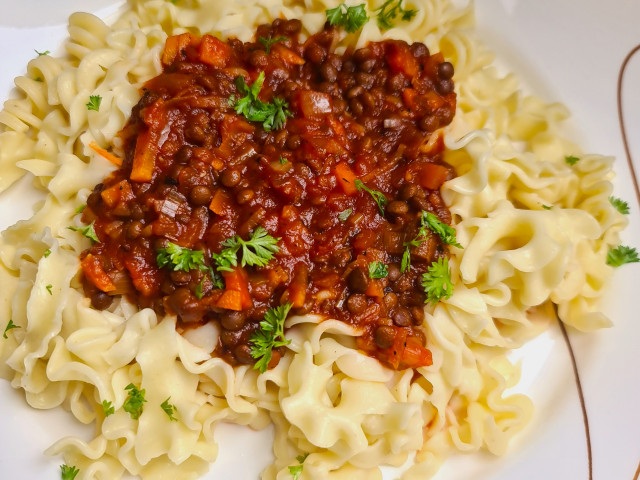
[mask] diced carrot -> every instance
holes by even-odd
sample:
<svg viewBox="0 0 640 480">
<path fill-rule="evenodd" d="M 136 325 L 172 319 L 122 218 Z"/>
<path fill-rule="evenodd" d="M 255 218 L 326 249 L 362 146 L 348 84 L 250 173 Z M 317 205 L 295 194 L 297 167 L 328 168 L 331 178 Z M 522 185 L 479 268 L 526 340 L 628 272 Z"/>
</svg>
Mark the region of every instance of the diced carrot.
<svg viewBox="0 0 640 480">
<path fill-rule="evenodd" d="M 230 272 L 225 271 L 221 273 L 225 281 L 225 291 L 216 304 L 218 307 L 239 311 L 245 309 L 250 308 L 253 304 L 248 288 L 248 276 L 245 270 L 240 267 L 236 267 Z M 236 292 L 229 295 L 228 292 Z"/>
<path fill-rule="evenodd" d="M 346 132 L 344 126 L 332 115 L 326 117 L 327 121 L 339 139 L 344 139 L 345 136 L 346 138 Z"/>
<path fill-rule="evenodd" d="M 222 216 L 226 216 L 230 211 L 231 205 L 230 199 L 226 192 L 222 189 L 218 189 L 215 193 L 209 206 L 210 210 L 218 215 Z"/>
<path fill-rule="evenodd" d="M 445 99 L 437 94 L 435 91 L 430 91 L 425 94 L 426 102 L 432 112 L 436 111 L 447 103 Z"/>
<path fill-rule="evenodd" d="M 279 43 L 274 44 L 270 50 L 279 57 L 285 62 L 294 65 L 303 65 L 306 63 L 305 60 L 290 49 Z"/>
<path fill-rule="evenodd" d="M 365 295 L 372 297 L 378 297 L 380 298 L 384 297 L 384 291 L 380 280 L 376 279 L 370 279 L 369 283 L 365 292 Z"/>
<path fill-rule="evenodd" d="M 442 184 L 446 181 L 448 174 L 447 168 L 441 165 L 432 163 L 425 163 L 422 167 L 418 176 L 418 183 L 423 187 L 432 190 L 436 190 L 440 188 Z"/>
<path fill-rule="evenodd" d="M 141 132 L 138 137 L 136 145 L 132 169 L 130 179 L 137 182 L 147 182 L 152 180 L 156 157 L 159 149 L 151 129 Z"/>
<path fill-rule="evenodd" d="M 82 260 L 81 265 L 82 269 L 85 276 L 90 282 L 103 292 L 108 292 L 116 290 L 116 288 L 111 279 L 104 270 L 99 259 L 91 254 L 89 254 Z"/>
<path fill-rule="evenodd" d="M 229 290 L 225 290 L 216 303 L 216 306 L 220 308 L 237 311 L 242 311 L 242 306 L 241 294 L 239 291 Z"/>
<path fill-rule="evenodd" d="M 300 262 L 294 269 L 292 281 L 288 289 L 289 295 L 289 300 L 295 308 L 301 308 L 304 306 L 306 299 L 306 291 L 309 285 L 308 274 L 309 274 L 309 270 L 306 264 Z"/>
<path fill-rule="evenodd" d="M 167 66 L 173 63 L 181 52 L 187 48 L 196 38 L 190 33 L 184 33 L 182 34 L 168 37 L 165 44 L 165 48 L 163 52 L 161 61 L 164 66 Z"/>
<path fill-rule="evenodd" d="M 387 48 L 386 58 L 391 70 L 394 72 L 400 72 L 412 78 L 419 73 L 419 65 L 415 57 L 406 43 L 398 41 L 389 41 Z"/>
<path fill-rule="evenodd" d="M 231 51 L 229 45 L 228 45 L 216 37 L 209 35 L 204 35 L 201 40 L 198 50 L 199 58 L 201 62 L 217 68 L 222 68 L 226 67 L 231 56 Z"/>
<path fill-rule="evenodd" d="M 341 162 L 336 165 L 334 173 L 339 184 L 347 195 L 355 195 L 358 191 L 356 187 L 355 182 L 357 178 L 356 175 L 346 162 Z"/>
<path fill-rule="evenodd" d="M 437 52 L 429 57 L 425 65 L 424 70 L 426 74 L 432 77 L 437 75 L 437 69 L 440 64 L 444 62 L 444 57 L 441 52 Z"/>
<path fill-rule="evenodd" d="M 104 202 L 111 208 L 112 208 L 120 202 L 125 202 L 131 200 L 135 198 L 130 185 L 127 180 L 122 180 L 116 184 L 106 189 L 101 192 L 101 196 Z"/>
<path fill-rule="evenodd" d="M 400 366 L 401 360 L 404 354 L 405 345 L 405 341 L 407 338 L 407 331 L 403 328 L 394 327 L 396 333 L 393 344 L 390 348 L 383 351 L 381 357 L 386 359 L 391 366 L 396 369 Z"/>
<path fill-rule="evenodd" d="M 407 337 L 404 343 L 404 348 L 400 360 L 400 365 L 409 368 L 415 368 L 432 365 L 432 356 L 431 351 L 424 347 L 419 339 L 415 337 Z"/>
<path fill-rule="evenodd" d="M 408 88 L 403 90 L 403 97 L 405 105 L 411 110 L 414 111 L 418 109 L 418 105 L 416 99 L 417 95 L 417 91 L 412 88 Z"/>
<path fill-rule="evenodd" d="M 88 146 L 101 156 L 114 164 L 119 167 L 122 165 L 122 159 L 116 156 L 104 149 L 98 146 L 95 142 L 91 142 Z"/>
<path fill-rule="evenodd" d="M 441 131 L 437 130 L 436 132 L 432 133 L 429 138 L 428 142 L 420 147 L 420 151 L 427 154 L 433 156 L 444 151 L 444 138 Z"/>
</svg>

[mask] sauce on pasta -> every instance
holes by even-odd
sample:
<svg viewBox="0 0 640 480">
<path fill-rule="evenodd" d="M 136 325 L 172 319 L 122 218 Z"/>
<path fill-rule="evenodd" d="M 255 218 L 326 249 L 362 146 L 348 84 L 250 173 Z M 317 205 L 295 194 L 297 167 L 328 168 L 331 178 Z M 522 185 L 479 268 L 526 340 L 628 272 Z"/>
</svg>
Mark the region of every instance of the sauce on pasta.
<svg viewBox="0 0 640 480">
<path fill-rule="evenodd" d="M 231 364 L 254 363 L 248 341 L 269 309 L 290 302 L 294 314 L 314 313 L 344 321 L 364 330 L 357 346 L 393 368 L 418 367 L 432 363 L 423 330 L 425 294 L 419 281 L 432 263 L 448 253 L 439 236 L 431 234 L 410 249 L 410 266 L 403 269 L 402 260 L 408 243 L 419 234 L 423 212 L 430 212 L 446 225 L 452 218 L 441 197 L 439 187 L 456 173 L 440 159 L 444 146 L 438 129 L 451 123 L 455 108 L 451 65 L 438 53 L 432 55 L 424 44 L 389 40 L 336 54 L 338 31 L 328 25 L 304 42 L 299 42 L 300 21 L 279 19 L 258 28 L 255 42 L 223 41 L 208 35 L 198 38 L 188 34 L 168 38 L 163 55 L 164 72 L 144 85 L 144 94 L 120 135 L 125 149 L 122 167 L 92 191 L 82 218 L 93 225 L 99 241 L 81 255 L 85 290 L 95 308 L 108 308 L 114 295 L 125 295 L 140 307 L 177 315 L 182 326 L 216 320 L 222 329 L 216 353 Z M 258 229 L 277 240 L 277 253 L 264 265 L 238 265 L 218 273 L 213 259 L 231 238 L 250 239 Z M 173 269 L 160 264 L 158 253 L 173 245 L 199 253 L 202 265 Z M 273 124 L 238 112 L 240 101 L 255 86 L 255 102 L 280 106 Z M 279 353 L 274 350 L 270 367 L 278 363 Z"/>
</svg>

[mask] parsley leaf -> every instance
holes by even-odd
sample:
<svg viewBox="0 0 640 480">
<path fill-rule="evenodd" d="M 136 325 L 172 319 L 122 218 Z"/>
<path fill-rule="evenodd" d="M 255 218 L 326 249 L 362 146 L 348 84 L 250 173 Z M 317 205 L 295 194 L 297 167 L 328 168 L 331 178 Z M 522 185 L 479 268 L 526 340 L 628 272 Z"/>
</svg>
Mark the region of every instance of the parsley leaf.
<svg viewBox="0 0 640 480">
<path fill-rule="evenodd" d="M 158 254 L 156 259 L 159 267 L 162 268 L 168 265 L 175 271 L 181 270 L 187 272 L 194 269 L 199 269 L 206 268 L 204 261 L 204 252 L 201 250 L 192 250 L 188 248 L 182 247 L 176 244 L 169 242 L 166 248 L 161 248 L 157 250 Z"/>
<path fill-rule="evenodd" d="M 377 12 L 377 24 L 381 30 L 388 30 L 394 26 L 393 22 L 398 15 L 401 15 L 402 20 L 409 21 L 417 14 L 417 10 L 412 9 L 406 10 L 402 7 L 403 0 L 387 0 L 383 5 L 375 10 Z"/>
<path fill-rule="evenodd" d="M 14 324 L 12 320 L 13 319 L 10 319 L 4 331 L 3 335 L 2 335 L 4 339 L 8 339 L 7 332 L 13 329 L 20 328 L 22 328 L 19 326 Z"/>
<path fill-rule="evenodd" d="M 640 259 L 637 252 L 635 248 L 633 248 L 626 246 L 621 245 L 615 248 L 610 248 L 607 254 L 606 261 L 607 264 L 613 267 L 618 267 L 624 264 L 640 262 Z"/>
<path fill-rule="evenodd" d="M 103 400 L 102 402 L 102 406 L 105 417 L 107 417 L 115 413 L 115 410 L 113 406 L 111 401 Z"/>
<path fill-rule="evenodd" d="M 79 471 L 74 465 L 70 467 L 64 464 L 60 466 L 61 470 L 61 480 L 74 480 L 77 475 L 78 475 Z"/>
<path fill-rule="evenodd" d="M 370 262 L 368 267 L 369 273 L 369 277 L 373 279 L 385 278 L 388 274 L 388 270 L 387 266 L 383 263 L 378 261 L 373 261 L 375 262 Z"/>
<path fill-rule="evenodd" d="M 43 82 L 43 79 L 40 77 L 36 77 L 34 80 L 37 82 Z"/>
<path fill-rule="evenodd" d="M 40 52 L 34 49 L 35 53 L 39 56 L 49 55 L 50 53 L 50 51 L 49 50 L 43 51 L 45 52 Z"/>
<path fill-rule="evenodd" d="M 244 95 L 242 98 L 236 99 L 233 95 L 228 102 L 235 110 L 239 114 L 244 115 L 247 120 L 251 121 L 262 122 L 265 131 L 277 130 L 282 128 L 286 122 L 287 117 L 294 116 L 288 109 L 288 104 L 284 99 L 278 98 L 274 98 L 272 103 L 266 103 L 257 98 L 265 79 L 265 72 L 260 72 L 259 76 L 253 84 L 249 87 L 245 82 L 244 77 L 240 76 L 236 77 L 235 82 L 236 87 L 240 93 Z"/>
<path fill-rule="evenodd" d="M 388 202 L 385 196 L 382 192 L 368 188 L 361 180 L 357 179 L 356 178 L 355 183 L 356 188 L 359 192 L 363 190 L 367 192 L 371 195 L 378 206 L 382 216 L 384 216 L 384 205 Z"/>
<path fill-rule="evenodd" d="M 624 215 L 626 215 L 630 213 L 628 203 L 618 198 L 611 196 L 610 195 L 609 200 L 612 206 L 620 213 Z"/>
<path fill-rule="evenodd" d="M 349 208 L 339 213 L 338 217 L 341 222 L 346 222 L 351 215 L 353 210 L 352 208 Z"/>
<path fill-rule="evenodd" d="M 203 295 L 203 284 L 204 278 L 201 279 L 201 280 L 195 288 L 194 293 L 197 299 L 202 299 Z"/>
<path fill-rule="evenodd" d="M 238 235 L 228 239 L 222 244 L 226 248 L 219 254 L 211 254 L 218 265 L 218 271 L 231 271 L 233 267 L 237 266 L 237 262 L 236 253 L 242 248 L 242 257 L 241 264 L 243 267 L 246 265 L 263 267 L 267 265 L 269 261 L 273 259 L 273 255 L 280 250 L 276 243 L 281 239 L 270 236 L 263 227 L 259 226 L 255 231 L 250 234 L 249 240 L 244 240 Z"/>
<path fill-rule="evenodd" d="M 258 41 L 265 47 L 265 53 L 270 54 L 271 47 L 276 43 L 288 40 L 288 38 L 283 36 L 278 37 L 274 38 L 270 35 L 267 38 L 263 37 L 259 37 Z"/>
<path fill-rule="evenodd" d="M 87 109 L 90 110 L 99 111 L 99 108 L 101 103 L 102 97 L 98 95 L 93 95 L 89 97 L 89 101 L 86 105 Z"/>
<path fill-rule="evenodd" d="M 343 3 L 337 7 L 332 9 L 328 9 L 325 11 L 327 19 L 330 25 L 336 25 L 340 27 L 344 27 L 347 32 L 352 33 L 359 29 L 369 20 L 364 3 L 356 6 L 352 6 L 348 7 Z"/>
<path fill-rule="evenodd" d="M 422 210 L 422 216 L 421 221 L 423 226 L 426 226 L 440 237 L 442 241 L 446 244 L 455 246 L 459 248 L 464 248 L 456 241 L 456 232 L 454 228 L 441 222 L 436 215 Z"/>
<path fill-rule="evenodd" d="M 575 165 L 578 160 L 579 162 L 579 158 L 574 156 L 565 156 L 565 162 L 572 166 Z"/>
<path fill-rule="evenodd" d="M 88 238 L 94 243 L 99 243 L 100 241 L 95 231 L 94 225 L 94 221 L 87 226 L 81 227 L 75 227 L 69 226 L 68 229 L 79 232 L 83 235 Z"/>
<path fill-rule="evenodd" d="M 287 345 L 292 341 L 284 338 L 284 322 L 292 306 L 291 302 L 269 310 L 265 315 L 264 320 L 260 322 L 260 328 L 253 333 L 250 339 L 251 347 L 251 354 L 253 358 L 257 359 L 253 369 L 257 369 L 262 373 L 266 372 L 268 365 L 271 360 L 273 348 L 276 348 Z"/>
<path fill-rule="evenodd" d="M 309 455 L 309 453 L 305 453 L 302 455 L 300 455 L 296 457 L 296 459 L 299 463 L 299 465 L 292 466 L 288 466 L 289 472 L 292 476 L 292 480 L 298 480 L 303 470 L 303 465 L 302 465 L 306 459 Z"/>
<path fill-rule="evenodd" d="M 554 206 L 544 205 L 543 203 L 542 208 L 546 210 L 551 210 L 553 207 Z"/>
<path fill-rule="evenodd" d="M 422 285 L 427 296 L 425 303 L 429 303 L 434 304 L 443 298 L 447 299 L 452 295 L 453 289 L 453 284 L 450 278 L 450 272 L 448 264 L 448 259 L 440 257 L 438 261 L 431 264 L 427 272 L 423 274 Z"/>
<path fill-rule="evenodd" d="M 52 295 L 52 287 L 54 287 L 50 284 L 49 284 L 44 288 L 46 288 L 49 294 Z"/>
<path fill-rule="evenodd" d="M 405 250 L 402 257 L 401 264 L 401 273 L 403 273 L 409 269 L 410 267 L 410 243 L 412 242 L 408 242 L 406 243 L 405 244 Z"/>
<path fill-rule="evenodd" d="M 46 258 L 51 254 L 51 250 L 50 249 L 46 249 L 48 250 L 45 250 L 44 254 L 44 258 Z"/>
<path fill-rule="evenodd" d="M 288 160 L 282 156 L 280 156 L 279 161 L 281 165 L 285 165 L 286 164 Z"/>
<path fill-rule="evenodd" d="M 75 209 L 75 213 L 78 214 L 82 213 L 85 209 L 86 208 L 86 204 L 82 204 Z"/>
<path fill-rule="evenodd" d="M 170 397 L 169 397 L 160 405 L 163 410 L 168 416 L 171 422 L 172 421 L 179 421 L 173 415 L 177 412 L 177 408 L 174 404 L 169 404 Z"/>
<path fill-rule="evenodd" d="M 131 418 L 135 420 L 139 418 L 143 411 L 143 404 L 148 401 L 144 399 L 145 393 L 145 389 L 139 390 L 132 384 L 128 384 L 124 389 L 129 391 L 129 394 L 123 405 L 123 409 L 130 414 Z"/>
</svg>

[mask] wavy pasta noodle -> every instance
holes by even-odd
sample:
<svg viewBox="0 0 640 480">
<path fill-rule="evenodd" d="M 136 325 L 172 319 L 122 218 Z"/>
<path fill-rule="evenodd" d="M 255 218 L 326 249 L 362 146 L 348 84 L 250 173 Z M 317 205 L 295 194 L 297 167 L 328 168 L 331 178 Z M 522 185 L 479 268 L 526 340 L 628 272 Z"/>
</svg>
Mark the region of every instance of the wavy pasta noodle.
<svg viewBox="0 0 640 480">
<path fill-rule="evenodd" d="M 89 441 L 64 437 L 46 451 L 79 468 L 78 479 L 115 479 L 127 473 L 145 478 L 195 479 L 205 474 L 219 453 L 214 434 L 218 423 L 230 422 L 258 429 L 274 424 L 273 463 L 262 472 L 262 479 L 288 479 L 297 456 L 308 453 L 300 480 L 381 479 L 380 465 L 399 466 L 416 454 L 402 480 L 430 478 L 452 451 L 505 453 L 511 440 L 532 418 L 533 405 L 525 395 L 504 393 L 518 381 L 519 371 L 505 355 L 541 331 L 532 311 L 547 311 L 553 301 L 562 321 L 584 332 L 611 325 L 597 306 L 613 269 L 604 263 L 608 247 L 616 243 L 626 220 L 610 204 L 612 158 L 583 153 L 559 134 L 567 109 L 522 93 L 515 75 L 499 76 L 490 53 L 474 38 L 472 5 L 456 8 L 448 0 L 410 0 L 418 13 L 409 21 L 382 33 L 374 20 L 346 38 L 338 48 L 391 38 L 423 42 L 431 49 L 440 51 L 455 65 L 458 105 L 454 123 L 445 131 L 446 160 L 459 174 L 443 186 L 443 195 L 454 217 L 460 247 L 450 251 L 455 293 L 435 306 L 427 306 L 424 328 L 434 360 L 431 366 L 394 372 L 356 349 L 357 330 L 339 321 L 301 315 L 286 320 L 291 343 L 278 366 L 262 374 L 248 366 L 233 367 L 212 355 L 218 331 L 210 324 L 182 335 L 175 330 L 176 317 L 159 318 L 150 308 L 138 311 L 123 299 L 104 311 L 93 310 L 81 290 L 78 258 L 89 242 L 66 227 L 80 224 L 76 212 L 96 184 L 116 168 L 89 148 L 90 143 L 121 150 L 117 136 L 140 98 L 141 84 L 161 72 L 160 54 L 167 36 L 189 31 L 250 40 L 256 26 L 282 16 L 301 19 L 304 35 L 323 28 L 326 9 L 337 7 L 339 0 L 187 0 L 175 3 L 164 0 L 130 0 L 127 11 L 111 25 L 88 13 L 71 15 L 65 57 L 40 56 L 28 63 L 27 74 L 15 80 L 19 96 L 6 102 L 0 114 L 0 190 L 5 190 L 28 171 L 46 196 L 32 217 L 3 231 L 0 247 L 0 317 L 18 325 L 0 344 L 0 375 L 25 394 L 28 404 L 41 410 L 63 406 L 81 423 L 96 425 L 96 436 Z M 177 421 L 171 421 L 161 409 L 148 407 L 135 421 L 123 408 L 129 383 L 146 390 L 147 405 L 160 404 L 169 397 L 177 409 Z M 100 111 L 89 111 L 85 105 L 91 95 L 102 96 Z M 105 417 L 102 402 L 111 402 L 115 413 Z M 581 156 L 574 167 L 564 161 L 567 155 Z M 370 12 L 378 5 L 368 0 Z"/>
</svg>

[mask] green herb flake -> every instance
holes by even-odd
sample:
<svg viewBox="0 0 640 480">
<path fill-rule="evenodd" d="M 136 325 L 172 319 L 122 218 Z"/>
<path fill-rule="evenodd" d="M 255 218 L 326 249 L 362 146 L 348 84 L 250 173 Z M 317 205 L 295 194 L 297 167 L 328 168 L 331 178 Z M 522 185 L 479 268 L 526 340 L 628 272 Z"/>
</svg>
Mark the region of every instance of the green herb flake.
<svg viewBox="0 0 640 480">
<path fill-rule="evenodd" d="M 169 403 L 170 397 L 169 397 L 160 405 L 163 410 L 168 416 L 171 422 L 172 421 L 178 421 L 178 419 L 174 417 L 174 415 L 177 411 L 177 407 L 174 405 Z"/>
<path fill-rule="evenodd" d="M 402 6 L 403 0 L 387 0 L 384 4 L 375 10 L 377 12 L 377 24 L 381 30 L 387 30 L 393 27 L 395 19 L 399 15 L 403 21 L 409 21 L 417 14 L 417 10 L 411 9 L 404 9 Z"/>
<path fill-rule="evenodd" d="M 450 278 L 450 272 L 447 258 L 441 258 L 431 264 L 427 272 L 423 274 L 422 281 L 422 285 L 427 296 L 425 303 L 435 304 L 442 299 L 449 299 L 453 292 L 453 284 Z"/>
<path fill-rule="evenodd" d="M 75 209 L 75 214 L 78 214 L 83 213 L 87 205 L 85 204 L 83 204 L 79 206 Z"/>
<path fill-rule="evenodd" d="M 280 250 L 277 244 L 280 239 L 271 236 L 263 227 L 259 226 L 255 231 L 250 234 L 249 240 L 244 240 L 238 235 L 228 239 L 222 244 L 225 248 L 220 254 L 212 254 L 212 257 L 218 266 L 216 270 L 223 271 L 232 271 L 232 267 L 236 267 L 238 263 L 236 255 L 241 248 L 241 264 L 244 268 L 245 265 L 263 267 L 267 265 L 269 261 L 273 259 L 274 254 Z"/>
<path fill-rule="evenodd" d="M 89 97 L 89 101 L 86 105 L 86 106 L 88 110 L 99 111 L 99 108 L 101 103 L 102 97 L 98 95 L 93 95 Z"/>
<path fill-rule="evenodd" d="M 245 116 L 246 119 L 250 121 L 262 122 L 264 130 L 268 132 L 283 128 L 288 117 L 294 116 L 288 109 L 288 103 L 283 99 L 274 97 L 272 103 L 263 102 L 258 97 L 265 79 L 264 70 L 250 87 L 246 83 L 244 77 L 240 76 L 236 77 L 235 82 L 236 88 L 244 96 L 238 99 L 233 95 L 229 100 L 229 104 L 235 109 L 236 113 Z"/>
<path fill-rule="evenodd" d="M 620 199 L 610 195 L 609 200 L 612 206 L 620 213 L 624 215 L 629 215 L 630 211 L 628 203 Z"/>
<path fill-rule="evenodd" d="M 545 205 L 543 203 L 542 208 L 546 210 L 550 210 L 553 209 L 553 206 Z"/>
<path fill-rule="evenodd" d="M 296 459 L 300 465 L 288 466 L 289 472 L 292 476 L 292 480 L 298 480 L 303 470 L 303 464 L 306 459 L 309 455 L 309 453 L 304 453 L 304 454 L 297 456 Z"/>
<path fill-rule="evenodd" d="M 281 165 L 285 165 L 288 161 L 287 159 L 282 156 L 280 156 L 279 161 L 279 162 Z"/>
<path fill-rule="evenodd" d="M 92 223 L 88 225 L 83 227 L 74 227 L 70 226 L 67 228 L 73 231 L 79 232 L 83 235 L 88 238 L 94 243 L 99 243 L 100 241 L 96 234 L 94 226 L 94 222 L 90 222 Z"/>
<path fill-rule="evenodd" d="M 403 273 L 410 269 L 410 250 L 411 242 L 407 242 L 406 244 L 405 242 L 405 250 L 402 257 L 401 264 L 401 273 Z"/>
<path fill-rule="evenodd" d="M 576 164 L 579 160 L 579 158 L 574 156 L 565 156 L 565 162 L 570 165 L 572 166 Z"/>
<path fill-rule="evenodd" d="M 107 417 L 115 413 L 115 410 L 113 406 L 111 401 L 103 400 L 102 402 L 102 406 L 105 417 Z"/>
<path fill-rule="evenodd" d="M 74 480 L 77 475 L 78 475 L 79 471 L 74 465 L 70 467 L 64 464 L 60 466 L 61 472 L 61 480 Z"/>
<path fill-rule="evenodd" d="M 288 38 L 283 36 L 278 37 L 274 38 L 270 35 L 267 38 L 263 37 L 259 37 L 258 41 L 265 47 L 265 53 L 270 54 L 271 47 L 275 44 L 279 42 L 282 42 L 288 40 Z"/>
<path fill-rule="evenodd" d="M 615 248 L 610 248 L 607 254 L 606 261 L 607 264 L 613 267 L 618 267 L 624 264 L 640 262 L 640 259 L 637 252 L 635 248 L 633 248 L 626 246 L 621 245 Z"/>
<path fill-rule="evenodd" d="M 45 287 L 49 294 L 50 295 L 52 295 L 52 289 L 53 285 L 49 284 L 47 285 L 45 286 L 47 287 Z"/>
<path fill-rule="evenodd" d="M 43 79 L 40 77 L 36 77 L 34 80 L 34 81 L 39 82 L 43 82 Z"/>
<path fill-rule="evenodd" d="M 204 252 L 201 250 L 192 250 L 178 245 L 168 241 L 167 247 L 157 249 L 157 263 L 160 268 L 168 266 L 174 271 L 183 271 L 188 272 L 194 269 L 199 269 L 206 268 L 204 260 Z"/>
<path fill-rule="evenodd" d="M 125 388 L 129 393 L 123 405 L 123 409 L 130 414 L 131 418 L 135 420 L 139 418 L 143 411 L 143 404 L 148 401 L 144 398 L 146 393 L 144 389 L 139 390 L 132 384 L 128 384 Z"/>
<path fill-rule="evenodd" d="M 14 324 L 12 320 L 13 319 L 10 319 L 6 327 L 2 336 L 4 339 L 8 339 L 7 333 L 12 329 L 21 328 L 20 326 Z"/>
<path fill-rule="evenodd" d="M 43 258 L 47 258 L 51 254 L 51 250 L 50 249 L 46 249 L 43 256 L 45 257 Z"/>
<path fill-rule="evenodd" d="M 343 3 L 337 7 L 332 9 L 328 9 L 325 11 L 327 20 L 330 25 L 335 25 L 344 28 L 347 32 L 352 33 L 360 29 L 369 20 L 364 3 L 356 6 L 347 6 Z"/>
<path fill-rule="evenodd" d="M 422 210 L 422 216 L 421 221 L 423 226 L 427 226 L 431 230 L 438 235 L 445 244 L 452 245 L 459 248 L 464 248 L 456 241 L 456 232 L 454 228 L 441 222 L 436 215 Z"/>
<path fill-rule="evenodd" d="M 50 51 L 49 50 L 43 51 L 45 52 L 40 52 L 34 49 L 35 53 L 39 56 L 49 55 L 50 53 Z"/>
<path fill-rule="evenodd" d="M 197 299 L 202 299 L 203 297 L 203 287 L 204 277 L 198 284 L 195 288 L 194 293 Z"/>
<path fill-rule="evenodd" d="M 355 181 L 356 190 L 361 191 L 365 191 L 371 195 L 378 206 L 382 216 L 384 216 L 384 207 L 387 202 L 387 200 L 385 196 L 382 192 L 368 188 L 361 180 L 357 179 Z"/>
<path fill-rule="evenodd" d="M 278 348 L 290 344 L 291 340 L 287 340 L 284 336 L 284 322 L 292 306 L 291 302 L 286 304 L 269 310 L 265 315 L 264 320 L 260 322 L 260 328 L 253 333 L 250 339 L 252 357 L 257 360 L 253 367 L 262 373 L 266 372 L 270 361 L 271 361 L 273 348 Z"/>
<path fill-rule="evenodd" d="M 373 279 L 378 279 L 387 277 L 388 273 L 388 267 L 384 263 L 377 261 L 373 261 L 375 262 L 370 262 L 368 267 L 369 273 L 369 277 Z"/>
<path fill-rule="evenodd" d="M 346 222 L 351 215 L 353 210 L 352 208 L 349 208 L 339 213 L 338 217 L 341 222 Z"/>
</svg>

